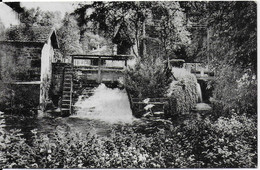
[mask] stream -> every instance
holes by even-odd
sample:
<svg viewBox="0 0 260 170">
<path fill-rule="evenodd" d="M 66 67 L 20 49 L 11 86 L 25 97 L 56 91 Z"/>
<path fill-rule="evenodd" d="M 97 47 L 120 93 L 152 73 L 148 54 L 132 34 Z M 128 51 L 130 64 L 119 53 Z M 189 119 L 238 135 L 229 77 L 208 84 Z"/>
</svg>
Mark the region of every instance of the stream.
<svg viewBox="0 0 260 170">
<path fill-rule="evenodd" d="M 21 134 L 26 140 L 30 141 L 32 136 L 31 130 L 36 129 L 38 133 L 45 134 L 49 134 L 54 132 L 58 130 L 62 131 L 71 132 L 69 131 L 78 132 L 84 134 L 88 133 L 97 135 L 103 137 L 111 135 L 111 129 L 113 125 L 146 126 L 148 120 L 133 118 L 131 109 L 127 94 L 125 90 L 107 88 L 104 84 L 102 84 L 94 89 L 93 95 L 87 98 L 83 96 L 79 98 L 75 105 L 76 105 L 77 109 L 76 114 L 64 118 L 58 117 L 42 117 L 32 116 L 10 115 L 5 114 L 5 122 L 3 125 L 6 130 L 9 131 L 13 129 L 21 129 Z M 198 102 L 196 109 L 201 110 L 209 105 Z M 152 127 L 153 127 L 163 123 L 158 120 L 153 120 Z M 149 119 L 148 123 L 151 122 Z"/>
<path fill-rule="evenodd" d="M 32 135 L 31 130 L 36 129 L 38 133 L 49 134 L 58 130 L 67 131 L 74 131 L 79 132 L 83 134 L 91 133 L 100 136 L 110 136 L 111 127 L 116 124 L 122 124 L 120 125 L 130 124 L 139 120 L 132 116 L 132 112 L 130 106 L 127 94 L 125 90 L 107 88 L 104 84 L 102 84 L 94 89 L 93 95 L 87 98 L 81 96 L 75 105 L 76 105 L 77 110 L 75 114 L 68 117 L 63 118 L 59 117 L 43 117 L 31 116 L 9 115 L 5 115 L 5 122 L 4 126 L 7 131 L 14 129 L 21 129 L 21 134 L 25 139 L 30 140 Z"/>
</svg>

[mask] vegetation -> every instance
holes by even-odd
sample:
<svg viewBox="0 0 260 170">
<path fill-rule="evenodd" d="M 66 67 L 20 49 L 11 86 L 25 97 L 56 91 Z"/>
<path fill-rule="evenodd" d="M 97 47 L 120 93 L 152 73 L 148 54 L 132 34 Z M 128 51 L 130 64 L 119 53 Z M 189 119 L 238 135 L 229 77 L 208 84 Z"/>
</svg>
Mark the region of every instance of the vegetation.
<svg viewBox="0 0 260 170">
<path fill-rule="evenodd" d="M 174 115 L 178 114 L 187 113 L 191 111 L 191 110 L 196 104 L 198 100 L 197 84 L 197 80 L 195 76 L 184 69 L 182 68 L 172 68 L 172 73 L 175 78 L 171 83 L 167 91 L 167 97 L 169 97 L 170 101 L 171 113 L 171 117 Z"/>
<path fill-rule="evenodd" d="M 171 81 L 170 76 L 168 76 L 164 69 L 165 68 L 165 64 L 163 62 L 160 58 L 149 58 L 147 57 L 135 65 L 134 68 L 129 68 L 126 72 L 126 74 L 125 85 L 129 92 L 135 97 L 143 98 L 152 97 L 164 97 L 168 88 L 169 84 Z"/>
<path fill-rule="evenodd" d="M 68 15 L 67 12 L 62 22 L 62 26 L 61 27 L 58 31 L 59 40 L 60 44 L 60 50 L 64 57 L 65 58 L 69 56 L 67 55 L 78 53 L 76 54 L 82 53 L 82 49 L 80 43 L 80 31 L 73 16 Z"/>
<path fill-rule="evenodd" d="M 250 75 L 246 73 L 239 67 L 224 67 L 223 70 L 218 73 L 216 78 L 214 94 L 216 99 L 219 99 L 213 101 L 213 105 L 220 109 L 214 109 L 217 115 L 224 115 L 229 114 L 234 111 L 240 114 L 246 113 L 249 115 L 257 115 L 257 84 L 256 75 Z"/>
<path fill-rule="evenodd" d="M 255 120 L 248 118 L 244 115 L 240 116 L 233 114 L 230 119 L 221 117 L 215 121 L 204 119 L 197 115 L 190 117 L 178 125 L 174 125 L 170 122 L 164 121 L 160 123 L 156 122 L 134 125 L 114 125 L 110 137 L 99 137 L 95 135 L 83 135 L 73 131 L 66 132 L 59 130 L 50 134 L 38 134 L 36 130 L 32 130 L 33 140 L 29 145 L 16 129 L 9 134 L 2 130 L 1 141 L 0 140 L 2 157 L 0 165 L 4 168 L 255 168 L 257 163 L 256 145 L 256 128 Z"/>
<path fill-rule="evenodd" d="M 137 50 L 132 47 L 134 54 L 138 57 L 145 56 L 145 44 L 150 43 L 154 43 L 162 47 L 160 53 L 165 57 L 172 54 L 172 51 L 175 50 L 181 46 L 186 46 L 189 42 L 189 34 L 186 29 L 186 19 L 178 2 L 95 2 L 92 4 L 81 4 L 74 12 L 78 19 L 79 27 L 87 27 L 109 39 L 114 40 L 116 32 L 120 32 L 121 36 L 117 43 L 120 44 L 123 39 L 131 46 L 136 44 Z M 152 29 L 146 33 L 146 27 Z M 152 51 L 147 51 L 147 54 L 152 54 Z"/>
<path fill-rule="evenodd" d="M 61 23 L 61 13 L 59 12 L 54 12 L 46 11 L 48 12 L 43 11 L 39 8 L 34 8 L 30 9 L 24 9 L 24 10 L 21 14 L 20 21 L 21 19 L 21 23 L 23 23 L 29 27 L 34 25 L 35 26 L 53 26 L 57 28 L 60 27 Z"/>
<path fill-rule="evenodd" d="M 222 103 L 222 107 L 226 110 L 230 110 L 235 109 L 238 113 L 256 114 L 257 92 L 256 80 L 257 68 L 257 55 L 256 50 L 257 46 L 256 33 L 256 3 L 252 1 L 253 2 L 245 2 L 213 3 L 210 7 L 211 11 L 215 11 L 210 13 L 212 20 L 210 20 L 213 27 L 212 31 L 213 35 L 211 39 L 210 54 L 212 58 L 212 67 L 216 69 L 217 73 L 216 86 L 214 93 L 215 97 Z M 241 16 L 242 19 L 238 21 L 237 18 Z M 219 11 L 223 11 L 220 14 Z"/>
<path fill-rule="evenodd" d="M 137 63 L 133 68 L 126 69 L 126 87 L 133 96 L 141 98 L 168 96 L 171 100 L 171 107 L 176 106 L 171 114 L 171 121 L 157 118 L 153 120 L 143 119 L 136 123 L 121 125 L 114 125 L 109 136 L 105 137 L 90 134 L 86 135 L 80 134 L 72 130 L 68 131 L 57 130 L 46 135 L 34 130 L 30 141 L 24 139 L 19 131 L 7 131 L 0 126 L 0 168 L 7 168 L 257 168 L 257 162 L 257 31 L 256 2 L 251 1 L 211 2 L 152 2 L 95 2 L 91 4 L 80 4 L 73 14 L 67 14 L 62 22 L 57 15 L 49 12 L 45 13 L 37 9 L 25 10 L 20 19 L 27 25 L 52 25 L 59 21 L 61 22 L 58 32 L 60 39 L 61 51 L 64 56 L 83 51 L 87 53 L 89 49 L 82 48 L 82 44 L 93 48 L 110 42 L 123 43 L 114 40 L 117 30 L 121 35 L 120 40 L 124 40 L 132 49 L 137 59 Z M 200 113 L 180 114 L 188 112 L 196 104 L 197 96 L 196 85 L 197 81 L 194 75 L 185 72 L 181 69 L 173 68 L 171 73 L 166 69 L 164 61 L 170 58 L 182 58 L 188 61 L 198 61 L 208 63 L 209 67 L 215 74 L 215 79 L 207 85 L 213 85 L 213 95 L 211 101 L 212 111 L 205 114 Z M 11 82 L 13 77 L 19 73 L 23 74 L 26 67 L 15 70 L 10 66 L 11 62 L 4 57 L 7 53 L 0 53 L 1 61 L 6 67 L 1 68 L 2 83 L 0 81 L 0 102 L 7 105 L 0 105 L 0 110 L 8 106 L 13 106 L 17 109 L 29 108 L 35 101 L 33 96 L 23 105 L 15 105 L 13 90 L 3 82 Z M 17 94 L 18 99 L 26 94 L 21 90 Z M 0 33 L 4 29 L 0 25 Z M 26 61 L 20 60 L 21 65 Z"/>
</svg>

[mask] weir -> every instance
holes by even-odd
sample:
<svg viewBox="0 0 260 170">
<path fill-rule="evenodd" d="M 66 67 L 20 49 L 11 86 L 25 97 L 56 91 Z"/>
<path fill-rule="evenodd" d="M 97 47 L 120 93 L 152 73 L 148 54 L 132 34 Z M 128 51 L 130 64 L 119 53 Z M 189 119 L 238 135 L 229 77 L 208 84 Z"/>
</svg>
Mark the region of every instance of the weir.
<svg viewBox="0 0 260 170">
<path fill-rule="evenodd" d="M 75 98 L 79 97 L 75 93 L 83 89 L 87 89 L 91 92 L 93 88 L 98 86 L 102 83 L 109 87 L 123 87 L 124 83 L 124 74 L 123 72 L 127 65 L 127 60 L 134 58 L 128 55 L 71 55 L 70 63 L 66 64 L 63 69 L 62 80 L 62 91 L 60 103 L 61 111 L 63 115 L 70 115 L 73 113 L 73 109 L 75 102 Z"/>
<path fill-rule="evenodd" d="M 85 118 L 93 120 L 99 120 L 111 123 L 120 123 L 118 122 L 126 123 L 130 123 L 135 119 L 132 115 L 132 111 L 130 107 L 130 103 L 125 89 L 121 89 L 117 88 L 112 89 L 107 87 L 102 83 L 97 87 L 93 89 L 93 95 L 84 97 L 84 93 L 80 99 L 75 103 L 75 110 L 76 114 L 75 114 L 70 117 Z"/>
<path fill-rule="evenodd" d="M 115 88 L 115 87 L 124 88 L 124 71 L 127 66 L 130 59 L 133 59 L 133 56 L 125 55 L 71 55 L 70 63 L 59 63 L 58 66 L 53 66 L 55 72 L 54 76 L 59 77 L 60 91 L 55 100 L 60 102 L 58 106 L 62 109 L 61 110 L 63 116 L 67 116 L 72 115 L 75 111 L 76 100 L 80 97 L 88 97 L 93 95 L 95 88 L 102 84 L 108 87 Z M 144 99 L 137 98 L 133 98 L 130 94 L 126 93 L 130 101 L 130 107 L 133 111 L 136 117 L 139 117 L 139 111 L 141 116 L 144 110 L 144 106 L 150 104 L 154 105 L 153 110 L 158 110 L 158 113 L 164 114 L 165 109 L 167 112 L 167 105 L 169 105 L 169 100 L 166 98 L 153 98 L 147 103 L 143 103 Z M 204 84 L 208 79 L 213 77 L 209 74 L 201 73 L 199 78 L 196 70 L 199 68 L 196 64 L 195 70 L 193 67 L 194 64 L 184 63 L 179 66 L 182 67 L 195 75 L 198 81 L 196 87 L 198 95 L 197 101 L 198 103 L 207 102 L 208 98 L 204 93 L 206 88 Z M 206 76 L 207 80 L 204 80 Z M 203 80 L 200 78 L 204 78 Z M 81 96 L 79 95 L 84 94 Z"/>
</svg>

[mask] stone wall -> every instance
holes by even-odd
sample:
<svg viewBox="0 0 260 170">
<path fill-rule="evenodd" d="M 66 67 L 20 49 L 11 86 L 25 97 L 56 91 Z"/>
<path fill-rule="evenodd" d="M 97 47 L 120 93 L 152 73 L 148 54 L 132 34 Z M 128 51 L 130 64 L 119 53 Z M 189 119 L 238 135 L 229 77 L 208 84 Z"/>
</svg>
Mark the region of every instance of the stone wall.
<svg viewBox="0 0 260 170">
<path fill-rule="evenodd" d="M 12 83 L 11 88 L 13 91 L 13 97 L 10 102 L 11 102 L 11 106 L 13 114 L 18 112 L 23 113 L 27 112 L 31 110 L 35 110 L 39 108 L 40 102 L 39 104 L 40 89 L 40 85 L 38 84 L 28 84 L 24 85 L 18 84 L 20 85 L 14 84 L 13 85 Z"/>
<path fill-rule="evenodd" d="M 7 73 L 5 72 L 9 72 L 9 77 L 13 79 L 19 81 L 40 81 L 41 56 L 41 52 L 42 44 L 38 43 L 28 43 L 10 42 L 8 43 L 4 42 L 6 43 L 0 43 L 0 58 L 1 68 L 0 66 L 1 72 L 1 77 L 5 77 Z"/>
<path fill-rule="evenodd" d="M 6 83 L 21 82 L 31 82 L 28 84 L 38 84 L 37 87 L 38 93 L 34 96 L 34 100 L 38 101 L 37 103 L 41 105 L 41 109 L 45 110 L 44 109 L 44 105 L 49 99 L 49 91 L 51 83 L 52 75 L 52 61 L 54 61 L 54 51 L 50 41 L 49 39 L 48 42 L 44 44 L 43 43 L 25 42 L 1 42 L 0 45 L 1 52 L 0 50 L 1 76 L 2 80 Z M 23 88 L 26 89 L 28 86 L 28 93 L 31 87 L 29 85 Z M 20 90 L 17 87 L 16 90 Z M 20 86 L 22 87 L 22 85 L 17 85 Z"/>
</svg>

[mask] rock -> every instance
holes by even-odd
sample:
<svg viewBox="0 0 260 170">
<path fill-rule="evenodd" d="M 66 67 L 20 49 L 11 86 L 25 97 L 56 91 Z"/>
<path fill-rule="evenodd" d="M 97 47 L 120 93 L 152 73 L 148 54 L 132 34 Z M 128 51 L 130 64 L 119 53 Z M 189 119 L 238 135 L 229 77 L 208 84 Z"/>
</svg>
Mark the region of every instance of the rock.
<svg viewBox="0 0 260 170">
<path fill-rule="evenodd" d="M 212 109 L 209 105 L 210 104 L 202 103 L 197 103 L 193 110 L 198 111 L 208 111 Z"/>
</svg>

